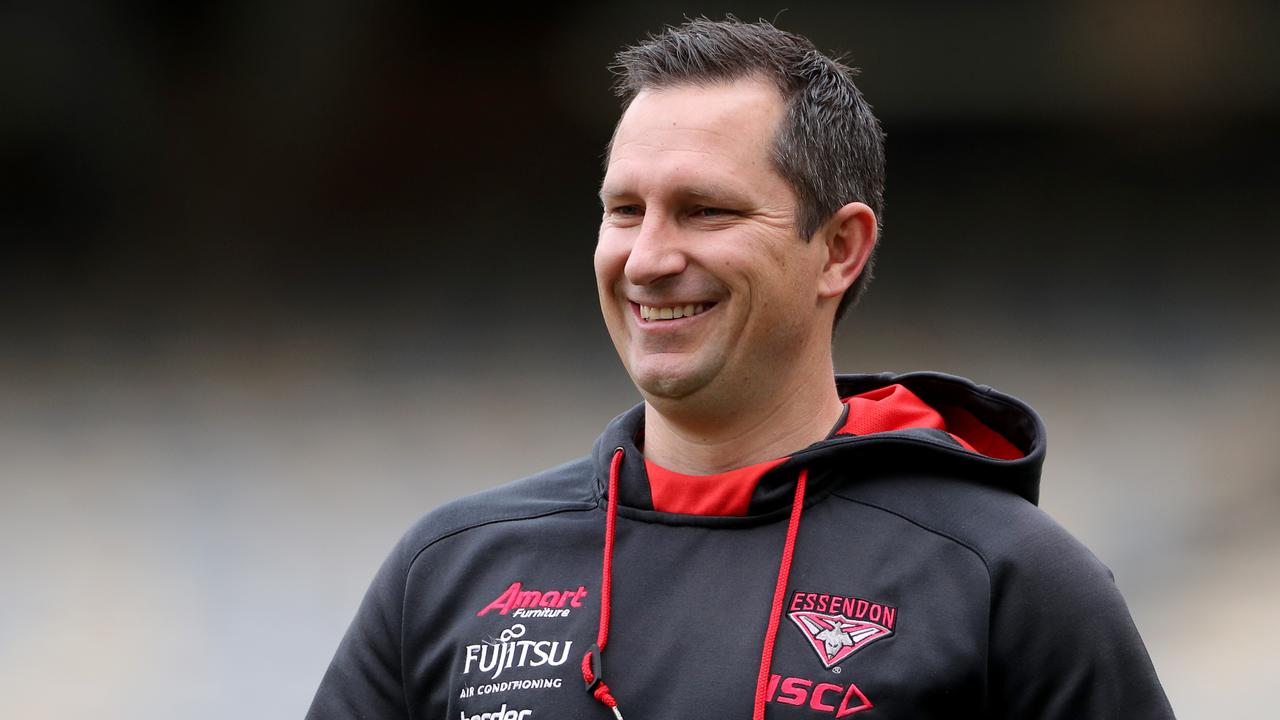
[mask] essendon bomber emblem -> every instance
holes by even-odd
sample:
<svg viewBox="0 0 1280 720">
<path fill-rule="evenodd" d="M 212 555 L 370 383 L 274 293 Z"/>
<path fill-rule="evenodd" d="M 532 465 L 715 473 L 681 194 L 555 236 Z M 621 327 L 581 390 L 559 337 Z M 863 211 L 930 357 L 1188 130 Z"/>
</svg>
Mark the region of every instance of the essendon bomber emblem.
<svg viewBox="0 0 1280 720">
<path fill-rule="evenodd" d="M 800 629 L 826 667 L 832 668 L 854 653 L 877 640 L 892 635 L 896 616 L 896 608 L 853 597 L 846 597 L 823 594 L 796 592 L 793 596 L 788 616 Z"/>
</svg>

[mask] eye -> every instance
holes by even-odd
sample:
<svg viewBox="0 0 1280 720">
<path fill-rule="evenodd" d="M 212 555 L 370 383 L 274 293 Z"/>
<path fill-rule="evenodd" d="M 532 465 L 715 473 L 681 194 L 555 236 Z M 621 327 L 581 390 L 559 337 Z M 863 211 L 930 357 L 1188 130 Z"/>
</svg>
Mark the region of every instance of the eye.
<svg viewBox="0 0 1280 720">
<path fill-rule="evenodd" d="M 638 205 L 621 205 L 609 209 L 609 213 L 616 215 L 631 217 L 640 215 L 642 213 Z"/>
<path fill-rule="evenodd" d="M 709 218 L 712 217 L 717 217 L 731 214 L 732 211 L 723 208 L 709 207 L 701 207 L 696 209 L 694 214 L 699 217 Z"/>
</svg>

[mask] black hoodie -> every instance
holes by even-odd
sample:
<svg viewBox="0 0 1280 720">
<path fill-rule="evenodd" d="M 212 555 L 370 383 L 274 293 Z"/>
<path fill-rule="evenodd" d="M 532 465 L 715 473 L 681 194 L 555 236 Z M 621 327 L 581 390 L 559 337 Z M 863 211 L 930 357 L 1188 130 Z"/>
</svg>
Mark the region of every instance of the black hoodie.
<svg viewBox="0 0 1280 720">
<path fill-rule="evenodd" d="M 838 376 L 840 397 L 867 395 L 896 384 L 934 410 L 934 421 L 880 420 L 875 406 L 854 404 L 833 435 L 769 466 L 735 516 L 658 511 L 637 439 L 642 437 L 642 405 L 611 421 L 590 456 L 496 489 L 461 499 L 427 515 L 408 531 L 380 569 L 322 682 L 307 718 L 401 718 L 495 720 L 625 717 L 629 720 L 791 718 L 1168 718 L 1173 716 L 1138 633 L 1106 567 L 1035 505 L 1045 446 L 1042 422 L 1028 406 L 984 386 L 941 374 Z"/>
</svg>

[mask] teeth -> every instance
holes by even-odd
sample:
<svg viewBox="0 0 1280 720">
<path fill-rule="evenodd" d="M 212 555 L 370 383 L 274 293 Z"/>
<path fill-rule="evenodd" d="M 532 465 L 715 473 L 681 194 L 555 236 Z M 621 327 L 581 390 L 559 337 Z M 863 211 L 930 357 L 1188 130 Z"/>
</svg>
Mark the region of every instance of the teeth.
<svg viewBox="0 0 1280 720">
<path fill-rule="evenodd" d="M 705 311 L 710 306 L 700 303 L 698 304 L 688 304 L 680 306 L 656 307 L 645 305 L 639 305 L 641 318 L 646 321 L 654 321 L 678 319 L 697 315 Z"/>
</svg>

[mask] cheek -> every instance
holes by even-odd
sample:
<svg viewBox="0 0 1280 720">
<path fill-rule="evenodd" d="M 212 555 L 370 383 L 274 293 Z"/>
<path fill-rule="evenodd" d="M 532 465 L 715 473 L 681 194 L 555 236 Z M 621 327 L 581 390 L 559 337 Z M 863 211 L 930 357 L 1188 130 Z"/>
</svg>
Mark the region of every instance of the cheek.
<svg viewBox="0 0 1280 720">
<path fill-rule="evenodd" d="M 615 333 L 621 329 L 623 311 L 628 309 L 625 303 L 619 299 L 620 284 L 624 277 L 624 271 L 627 255 L 625 247 L 616 242 L 611 242 L 602 234 L 593 257 L 593 261 L 600 308 L 610 332 Z"/>
<path fill-rule="evenodd" d="M 622 276 L 628 256 L 628 247 L 616 233 L 602 228 L 598 240 L 593 260 L 597 281 L 602 291 L 615 282 Z"/>
</svg>

